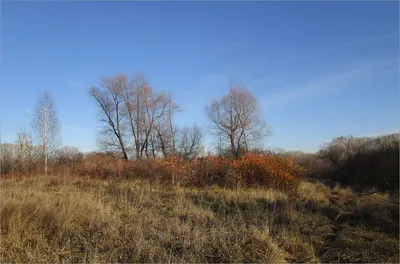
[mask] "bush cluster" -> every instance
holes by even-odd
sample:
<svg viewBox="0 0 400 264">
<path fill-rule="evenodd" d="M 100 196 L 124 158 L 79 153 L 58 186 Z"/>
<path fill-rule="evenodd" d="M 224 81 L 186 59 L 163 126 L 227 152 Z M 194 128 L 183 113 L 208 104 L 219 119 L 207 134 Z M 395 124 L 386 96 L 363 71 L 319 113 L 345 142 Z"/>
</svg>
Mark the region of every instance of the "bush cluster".
<svg viewBox="0 0 400 264">
<path fill-rule="evenodd" d="M 147 159 L 126 161 L 99 154 L 88 156 L 84 161 L 73 166 L 73 174 L 98 178 L 148 179 L 151 182 L 160 184 L 184 186 L 194 186 L 198 187 L 216 185 L 223 187 L 233 188 L 240 186 L 246 187 L 255 186 L 263 186 L 281 188 L 285 189 L 293 187 L 299 178 L 305 176 L 305 170 L 294 164 L 292 158 L 269 154 L 259 154 L 249 153 L 244 155 L 241 159 L 236 160 L 224 157 L 219 157 L 209 156 L 189 161 L 179 157 L 171 157 L 163 159 Z"/>
<path fill-rule="evenodd" d="M 323 147 L 319 152 L 319 156 L 329 163 L 328 170 L 323 171 L 321 174 L 322 177 L 338 182 L 345 186 L 351 186 L 354 190 L 361 191 L 367 191 L 371 189 L 382 191 L 398 192 L 399 188 L 399 159 L 400 133 L 371 138 L 339 137 Z"/>
</svg>

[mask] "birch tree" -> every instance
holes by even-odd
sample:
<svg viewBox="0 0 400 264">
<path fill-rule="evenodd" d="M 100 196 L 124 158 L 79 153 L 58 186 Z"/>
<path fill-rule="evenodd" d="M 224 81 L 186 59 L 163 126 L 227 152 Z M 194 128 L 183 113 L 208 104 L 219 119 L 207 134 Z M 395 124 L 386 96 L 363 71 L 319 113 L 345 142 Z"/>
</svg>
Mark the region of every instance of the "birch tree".
<svg viewBox="0 0 400 264">
<path fill-rule="evenodd" d="M 38 99 L 36 104 L 32 122 L 32 127 L 34 134 L 36 140 L 40 148 L 42 156 L 44 160 L 44 169 L 46 176 L 48 169 L 48 161 L 49 155 L 53 154 L 55 150 L 56 150 L 60 143 L 60 127 L 59 122 L 57 116 L 55 104 L 54 100 L 49 91 L 45 91 Z"/>
</svg>

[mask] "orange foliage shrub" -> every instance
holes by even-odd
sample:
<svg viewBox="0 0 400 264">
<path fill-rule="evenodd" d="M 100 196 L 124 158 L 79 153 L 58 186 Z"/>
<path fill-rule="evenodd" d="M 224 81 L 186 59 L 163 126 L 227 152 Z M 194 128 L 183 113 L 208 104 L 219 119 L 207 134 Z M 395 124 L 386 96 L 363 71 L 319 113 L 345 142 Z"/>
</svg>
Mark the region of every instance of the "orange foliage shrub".
<svg viewBox="0 0 400 264">
<path fill-rule="evenodd" d="M 122 161 L 123 163 L 123 169 L 121 173 L 120 177 L 127 179 L 147 179 L 151 181 L 155 180 L 155 176 L 156 160 L 139 160 L 135 161 Z"/>
<path fill-rule="evenodd" d="M 190 183 L 192 174 L 191 170 L 190 163 L 183 160 L 183 158 L 173 156 L 168 158 L 162 159 L 157 159 L 153 160 L 154 162 L 155 168 L 153 177 L 155 177 L 155 181 L 162 184 L 183 185 L 187 185 Z"/>
<path fill-rule="evenodd" d="M 277 155 L 261 155 L 253 153 L 247 153 L 241 160 L 237 160 L 232 163 L 237 173 L 239 183 L 246 186 L 269 186 L 277 188 L 290 188 L 294 186 L 298 177 L 302 177 L 306 172 L 300 167 L 294 164 L 293 160 L 288 157 L 281 157 Z"/>
<path fill-rule="evenodd" d="M 239 186 L 261 186 L 287 189 L 296 185 L 297 179 L 305 174 L 305 170 L 295 164 L 291 158 L 271 154 L 263 155 L 252 153 L 245 154 L 241 159 L 235 160 L 224 157 L 217 157 L 209 156 L 189 161 L 179 157 L 172 157 L 161 159 L 153 159 L 133 160 L 127 161 L 117 159 L 107 155 L 97 153 L 87 156 L 83 162 L 75 165 L 71 170 L 73 174 L 98 178 L 103 178 L 146 179 L 153 183 L 165 184 L 166 185 L 195 186 L 199 187 L 215 185 L 223 187 L 233 188 Z"/>
<path fill-rule="evenodd" d="M 203 158 L 193 161 L 193 169 L 195 173 L 194 178 L 194 185 L 199 186 L 209 186 L 215 184 L 221 186 L 227 187 L 231 187 L 235 186 L 235 182 L 234 175 L 235 174 L 234 169 L 232 165 L 232 160 L 225 157 L 218 157 L 208 156 Z"/>
<path fill-rule="evenodd" d="M 115 159 L 111 157 L 100 153 L 95 153 L 97 154 L 92 154 L 87 156 L 84 162 L 77 164 L 72 170 L 74 174 L 85 176 L 100 178 L 108 178 L 112 177 L 119 176 L 120 172 L 120 161 Z"/>
</svg>

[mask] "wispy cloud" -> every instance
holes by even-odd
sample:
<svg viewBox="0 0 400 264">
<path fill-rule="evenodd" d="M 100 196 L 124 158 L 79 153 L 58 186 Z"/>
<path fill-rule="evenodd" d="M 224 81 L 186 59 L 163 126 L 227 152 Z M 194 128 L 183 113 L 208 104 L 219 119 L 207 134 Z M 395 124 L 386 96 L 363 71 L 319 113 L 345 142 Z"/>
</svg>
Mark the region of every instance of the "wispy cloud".
<svg viewBox="0 0 400 264">
<path fill-rule="evenodd" d="M 282 87 L 282 91 L 271 95 L 267 95 L 261 99 L 261 103 L 267 107 L 271 107 L 282 106 L 299 99 L 323 95 L 340 89 L 353 80 L 357 80 L 368 74 L 370 74 L 382 67 L 396 63 L 398 63 L 398 60 L 391 58 L 385 58 L 383 59 L 365 60 L 354 63 L 346 69 L 338 72 L 329 74 L 316 80 L 312 80 L 306 83 L 298 85 L 294 85 L 289 87 Z"/>
<path fill-rule="evenodd" d="M 69 132 L 78 133 L 82 134 L 83 133 L 87 133 L 88 131 L 87 129 L 74 126 L 72 126 L 63 124 L 62 123 L 61 128 Z"/>
<path fill-rule="evenodd" d="M 386 33 L 388 34 L 384 34 L 367 37 L 365 38 L 343 41 L 339 43 L 339 46 L 344 47 L 353 47 L 367 45 L 371 45 L 383 42 L 390 41 L 398 41 L 399 35 L 398 33 Z"/>
<path fill-rule="evenodd" d="M 30 108 L 25 108 L 25 111 L 29 114 L 31 115 L 32 114 L 32 110 L 28 109 Z"/>
</svg>

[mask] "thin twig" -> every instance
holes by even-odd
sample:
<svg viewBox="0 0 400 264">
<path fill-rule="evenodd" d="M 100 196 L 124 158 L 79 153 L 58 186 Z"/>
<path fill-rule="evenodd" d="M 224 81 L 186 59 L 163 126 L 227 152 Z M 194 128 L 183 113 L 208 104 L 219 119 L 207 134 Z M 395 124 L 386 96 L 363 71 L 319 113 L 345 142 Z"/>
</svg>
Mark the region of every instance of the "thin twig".
<svg viewBox="0 0 400 264">
<path fill-rule="evenodd" d="M 323 242 L 321 246 L 317 252 L 317 256 L 318 256 L 321 250 L 324 245 L 327 238 L 329 234 L 329 231 L 328 231 L 324 238 Z M 335 223 L 339 217 L 340 217 L 343 212 L 343 210 L 341 210 L 333 222 L 330 228 L 332 231 L 332 227 L 333 228 Z"/>
</svg>

